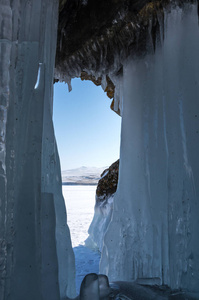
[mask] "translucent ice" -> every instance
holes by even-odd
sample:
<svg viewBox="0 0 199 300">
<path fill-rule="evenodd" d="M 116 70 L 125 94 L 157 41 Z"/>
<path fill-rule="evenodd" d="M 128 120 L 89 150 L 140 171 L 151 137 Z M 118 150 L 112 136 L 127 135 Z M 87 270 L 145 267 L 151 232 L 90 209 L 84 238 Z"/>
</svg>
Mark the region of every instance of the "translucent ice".
<svg viewBox="0 0 199 300">
<path fill-rule="evenodd" d="M 107 86 L 104 77 L 108 74 L 115 86 L 115 110 L 120 111 L 122 115 L 121 156 L 118 190 L 114 198 L 114 206 L 112 218 L 105 235 L 100 270 L 110 276 L 110 280 L 132 280 L 152 282 L 156 279 L 159 283 L 199 293 L 199 158 L 199 62 L 198 58 L 199 46 L 198 8 L 196 3 L 165 11 L 164 24 L 161 24 L 161 46 L 152 36 L 148 39 L 156 53 L 134 59 L 130 58 L 122 64 L 119 51 L 113 52 L 113 64 L 108 71 L 106 65 L 97 69 L 95 60 L 91 57 L 84 71 L 96 77 L 103 76 L 103 87 Z M 74 260 L 66 218 L 66 213 L 61 190 L 60 167 L 52 121 L 52 88 L 57 26 L 58 0 L 16 1 L 2 0 L 0 6 L 0 73 L 1 77 L 0 100 L 0 287 L 0 299 L 19 300 L 36 300 L 49 299 L 58 300 L 74 296 Z M 84 300 L 107 298 L 106 280 L 94 274 L 86 277 L 83 283 L 80 298 Z M 57 68 L 58 78 L 68 81 L 70 87 L 70 78 L 82 75 L 79 61 L 73 55 L 65 65 L 67 76 Z M 85 50 L 88 55 L 99 45 L 95 44 Z M 100 58 L 102 63 L 107 53 L 106 45 Z M 80 61 L 84 55 L 83 51 L 78 57 Z M 110 216 L 110 210 L 101 210 Z M 103 222 L 97 226 L 105 226 Z"/>
<path fill-rule="evenodd" d="M 71 246 L 69 231 L 66 222 L 66 215 L 63 197 L 61 191 L 61 183 L 60 168 L 52 122 L 52 99 L 53 91 L 52 87 L 56 44 L 58 5 L 58 1 L 47 0 L 43 1 L 14 1 L 2 0 L 0 6 L 0 74 L 1 78 L 0 97 L 0 282 L 0 299 L 22 300 L 49 299 L 57 300 L 67 295 L 74 296 L 74 257 Z"/>
<path fill-rule="evenodd" d="M 115 196 L 114 203 L 113 217 L 105 237 L 100 268 L 100 272 L 108 275 L 111 281 L 116 280 L 128 280 L 150 278 L 159 278 L 161 284 L 166 284 L 174 288 L 181 288 L 192 291 L 199 292 L 199 286 L 199 164 L 198 156 L 199 150 L 199 62 L 198 58 L 199 48 L 199 34 L 197 4 L 187 4 L 182 8 L 173 8 L 169 11 L 165 11 L 164 28 L 164 41 L 161 47 L 157 43 L 155 52 L 133 60 L 129 59 L 123 66 L 123 117 L 122 124 L 120 169 L 118 189 Z"/>
<path fill-rule="evenodd" d="M 89 235 L 89 236 L 85 242 L 89 247 L 91 247 L 98 248 L 101 252 L 103 247 L 104 236 L 110 222 L 112 216 L 113 208 L 114 194 L 110 196 L 105 196 L 105 199 L 101 200 L 96 196 L 96 201 L 94 215 L 93 219 L 88 231 Z"/>
</svg>

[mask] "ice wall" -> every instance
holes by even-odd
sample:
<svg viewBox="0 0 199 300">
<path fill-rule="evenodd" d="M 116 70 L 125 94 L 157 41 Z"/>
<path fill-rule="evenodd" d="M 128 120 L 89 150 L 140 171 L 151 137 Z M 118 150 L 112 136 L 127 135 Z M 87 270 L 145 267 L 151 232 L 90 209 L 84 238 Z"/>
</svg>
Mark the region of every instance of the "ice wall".
<svg viewBox="0 0 199 300">
<path fill-rule="evenodd" d="M 174 288 L 181 288 L 197 292 L 199 291 L 199 161 L 199 63 L 198 55 L 199 51 L 199 34 L 197 5 L 186 4 L 183 10 L 178 8 L 165 11 L 164 29 L 160 28 L 160 39 L 156 41 L 156 50 L 154 54 L 149 54 L 144 57 L 130 60 L 124 65 L 123 80 L 123 109 L 120 168 L 118 189 L 115 195 L 113 217 L 105 237 L 100 268 L 100 272 L 108 275 L 110 280 L 131 280 L 139 278 L 159 278 L 162 284 L 166 284 Z"/>
<path fill-rule="evenodd" d="M 71 297 L 74 296 L 74 259 L 66 219 L 66 215 L 61 190 L 61 183 L 59 163 L 52 123 L 52 93 L 53 73 L 56 43 L 58 1 L 42 0 L 16 1 L 2 0 L 0 6 L 0 74 L 1 78 L 0 101 L 0 299 L 20 300 L 60 299 L 67 295 Z"/>
<path fill-rule="evenodd" d="M 88 230 L 89 236 L 85 242 L 86 246 L 99 249 L 100 253 L 102 251 L 105 232 L 106 232 L 109 224 L 112 217 L 113 207 L 114 198 L 114 194 L 110 195 L 107 196 L 105 194 L 104 197 L 96 196 L 96 202 L 95 206 L 93 219 L 90 225 Z M 104 199 L 99 199 L 102 198 Z"/>
</svg>

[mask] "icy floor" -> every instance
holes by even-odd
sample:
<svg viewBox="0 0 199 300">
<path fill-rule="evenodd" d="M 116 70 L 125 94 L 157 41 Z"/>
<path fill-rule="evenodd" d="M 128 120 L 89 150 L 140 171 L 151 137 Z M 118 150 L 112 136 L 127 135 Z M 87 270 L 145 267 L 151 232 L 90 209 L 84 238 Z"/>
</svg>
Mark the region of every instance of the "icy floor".
<svg viewBox="0 0 199 300">
<path fill-rule="evenodd" d="M 67 212 L 67 221 L 70 229 L 73 248 L 75 254 L 76 268 L 76 288 L 78 295 L 81 283 L 81 282 L 85 275 L 89 273 L 99 273 L 99 267 L 100 253 L 97 251 L 88 248 L 84 246 L 84 242 L 88 236 L 88 229 L 93 217 L 94 211 L 96 186 L 62 186 L 63 193 L 65 200 Z"/>
</svg>

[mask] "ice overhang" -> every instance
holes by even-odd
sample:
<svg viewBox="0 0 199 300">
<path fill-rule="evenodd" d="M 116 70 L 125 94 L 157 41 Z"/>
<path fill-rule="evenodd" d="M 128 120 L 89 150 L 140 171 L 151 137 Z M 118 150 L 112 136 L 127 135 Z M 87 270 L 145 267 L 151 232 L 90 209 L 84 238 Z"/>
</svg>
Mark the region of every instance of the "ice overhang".
<svg viewBox="0 0 199 300">
<path fill-rule="evenodd" d="M 172 1 L 168 0 L 156 1 L 151 1 L 143 0 L 139 1 L 125 0 L 97 0 L 93 1 L 73 0 L 60 0 L 58 32 L 55 71 L 55 81 L 64 81 L 68 83 L 70 90 L 70 82 L 72 78 L 79 77 L 85 80 L 92 80 L 96 85 L 101 85 L 106 92 L 108 97 L 114 100 L 115 90 L 115 83 L 113 78 L 122 72 L 123 64 L 126 59 L 130 56 L 144 56 L 146 52 L 155 52 L 157 46 L 163 42 L 165 33 L 160 30 L 164 27 L 164 17 L 165 9 L 170 9 L 175 6 L 181 6 L 185 3 L 195 1 Z M 118 115 L 121 112 L 117 111 Z"/>
</svg>

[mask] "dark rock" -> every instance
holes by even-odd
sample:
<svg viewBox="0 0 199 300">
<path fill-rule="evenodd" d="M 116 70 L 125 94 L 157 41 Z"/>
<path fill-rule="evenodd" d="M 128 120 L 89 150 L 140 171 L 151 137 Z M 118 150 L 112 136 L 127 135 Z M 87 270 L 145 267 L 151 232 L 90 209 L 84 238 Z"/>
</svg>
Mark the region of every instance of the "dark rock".
<svg viewBox="0 0 199 300">
<path fill-rule="evenodd" d="M 61 2 L 60 6 L 58 32 L 56 59 L 57 78 L 60 74 L 64 74 L 67 82 L 67 77 L 80 77 L 82 72 L 93 72 L 107 75 L 113 68 L 115 73 L 121 69 L 122 65 L 121 61 L 131 53 L 141 52 L 146 43 L 146 35 L 148 35 L 148 29 L 145 23 L 147 18 L 151 17 L 151 12 L 143 14 L 142 9 L 149 1 L 112 0 L 108 1 L 102 0 L 88 0 L 85 6 L 82 1 L 67 0 Z M 116 62 L 115 56 L 118 57 Z M 162 3 L 163 1 L 157 1 Z"/>
<path fill-rule="evenodd" d="M 96 194 L 98 198 L 98 200 L 103 201 L 105 197 L 111 195 L 115 193 L 117 189 L 118 180 L 119 164 L 119 160 L 118 160 L 112 164 L 108 169 L 104 170 L 104 171 L 101 175 L 101 179 L 99 180 L 98 185 L 96 190 Z"/>
<path fill-rule="evenodd" d="M 71 90 L 70 82 L 71 78 L 80 77 L 87 80 L 91 80 L 97 85 L 102 85 L 102 78 L 106 78 L 107 86 L 105 90 L 109 98 L 114 98 L 115 86 L 112 77 L 116 76 L 121 72 L 124 61 L 130 56 L 140 56 L 156 50 L 156 46 L 162 42 L 162 38 L 160 38 L 160 27 L 164 27 L 164 9 L 175 5 L 179 6 L 186 2 L 191 2 L 193 1 L 179 0 L 172 1 L 166 0 L 139 0 L 94 0 L 60 0 L 56 58 L 55 67 L 55 76 L 54 83 L 60 80 L 67 82 Z M 120 116 L 120 110 L 116 111 Z M 113 109 L 113 101 L 111 108 Z"/>
</svg>

